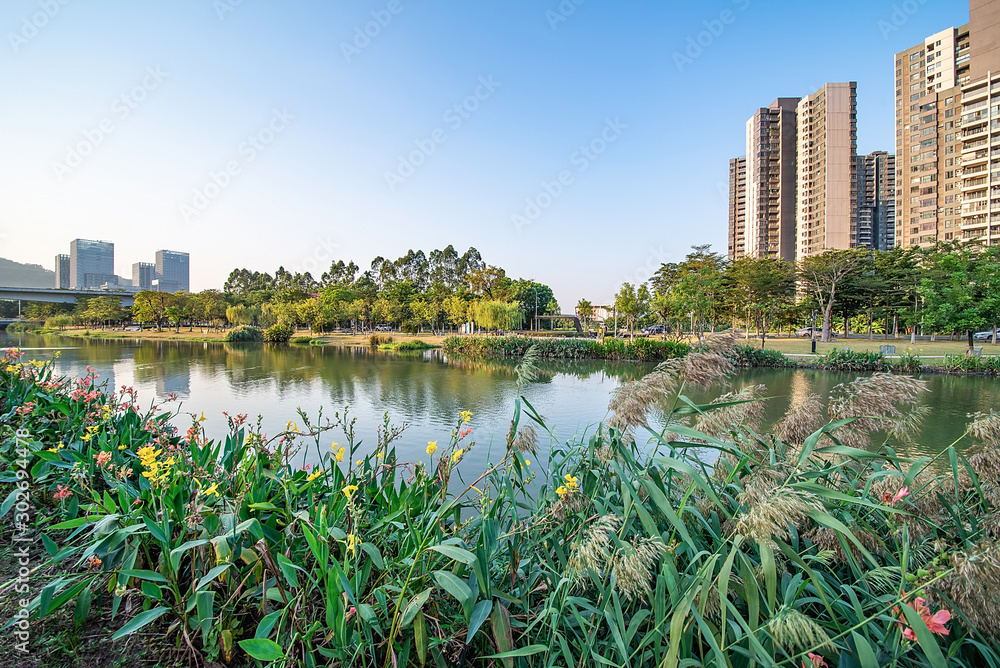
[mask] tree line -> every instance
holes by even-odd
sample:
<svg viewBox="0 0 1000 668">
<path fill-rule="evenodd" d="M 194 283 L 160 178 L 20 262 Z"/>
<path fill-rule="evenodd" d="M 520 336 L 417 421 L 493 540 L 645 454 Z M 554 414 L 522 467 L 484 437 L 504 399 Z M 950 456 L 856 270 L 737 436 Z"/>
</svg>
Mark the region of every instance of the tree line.
<svg viewBox="0 0 1000 668">
<path fill-rule="evenodd" d="M 441 331 L 472 322 L 485 331 L 517 329 L 536 316 L 560 313 L 551 287 L 530 279 L 510 277 L 502 267 L 487 264 L 475 247 L 460 255 L 452 245 L 428 253 L 413 249 L 395 260 L 377 256 L 364 271 L 354 262 L 335 261 L 319 278 L 307 273 L 290 272 L 280 266 L 273 274 L 238 267 L 230 273 L 221 290 L 206 290 L 196 293 L 138 292 L 131 310 L 122 308 L 115 296 L 81 299 L 75 307 L 40 303 L 30 304 L 25 313 L 31 319 L 43 319 L 61 328 L 75 323 L 102 326 L 130 320 L 162 328 L 201 325 L 216 327 L 243 325 L 269 327 L 277 324 L 308 328 L 316 333 L 342 328 L 366 329 L 380 324 L 415 332 L 428 327 Z"/>
<path fill-rule="evenodd" d="M 837 322 L 846 335 L 850 332 L 897 337 L 907 331 L 914 341 L 918 332 L 966 336 L 972 348 L 974 332 L 990 330 L 1000 321 L 1000 247 L 943 243 L 928 249 L 898 247 L 885 253 L 869 249 L 831 250 L 805 259 L 796 264 L 776 258 L 745 257 L 731 262 L 706 245 L 693 247 L 682 263 L 664 263 L 648 282 L 640 285 L 624 284 L 616 296 L 613 306 L 630 330 L 637 324 L 668 323 L 678 332 L 685 330 L 699 336 L 718 327 L 742 327 L 763 337 L 768 332 L 812 323 L 814 313 L 822 341 L 828 341 Z M 592 303 L 583 299 L 576 307 L 582 318 L 593 315 Z"/>
</svg>

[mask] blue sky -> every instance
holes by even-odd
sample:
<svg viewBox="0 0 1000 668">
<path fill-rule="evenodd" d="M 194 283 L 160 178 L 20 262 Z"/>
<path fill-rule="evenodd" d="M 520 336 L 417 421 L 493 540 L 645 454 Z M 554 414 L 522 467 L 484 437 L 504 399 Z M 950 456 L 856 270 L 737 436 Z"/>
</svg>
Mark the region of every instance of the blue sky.
<svg viewBox="0 0 1000 668">
<path fill-rule="evenodd" d="M 744 120 L 778 96 L 804 96 L 829 81 L 858 81 L 860 153 L 893 148 L 893 55 L 939 30 L 968 22 L 968 4 L 938 0 L 813 2 L 731 0 L 685 3 L 626 0 L 488 0 L 464 3 L 423 0 L 361 0 L 349 2 L 238 0 L 4 0 L 0 11 L 0 256 L 46 266 L 77 237 L 113 240 L 119 274 L 164 248 L 191 252 L 193 290 L 220 286 L 233 267 L 323 269 L 334 259 L 353 259 L 364 267 L 376 255 L 396 258 L 411 248 L 477 247 L 487 262 L 550 285 L 567 313 L 580 297 L 606 303 L 623 281 L 644 281 L 661 262 L 682 259 L 692 244 L 707 243 L 725 253 L 728 159 L 744 153 Z"/>
</svg>

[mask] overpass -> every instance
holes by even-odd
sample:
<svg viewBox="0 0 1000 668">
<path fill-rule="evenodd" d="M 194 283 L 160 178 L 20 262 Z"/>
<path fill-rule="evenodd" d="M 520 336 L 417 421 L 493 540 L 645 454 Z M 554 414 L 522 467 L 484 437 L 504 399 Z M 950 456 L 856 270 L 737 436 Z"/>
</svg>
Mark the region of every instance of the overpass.
<svg viewBox="0 0 1000 668">
<path fill-rule="evenodd" d="M 129 307 L 133 305 L 135 294 L 128 292 L 117 292 L 98 290 L 74 290 L 50 288 L 40 288 L 0 287 L 0 300 L 32 302 L 67 303 L 76 303 L 79 297 L 89 298 L 102 297 L 118 297 L 122 306 Z"/>
</svg>

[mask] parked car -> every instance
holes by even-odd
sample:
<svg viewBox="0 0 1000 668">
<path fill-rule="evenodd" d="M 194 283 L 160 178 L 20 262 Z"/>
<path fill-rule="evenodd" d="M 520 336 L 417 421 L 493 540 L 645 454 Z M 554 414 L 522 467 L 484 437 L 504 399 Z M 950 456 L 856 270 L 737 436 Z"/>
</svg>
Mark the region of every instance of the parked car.
<svg viewBox="0 0 1000 668">
<path fill-rule="evenodd" d="M 374 329 L 374 331 L 379 332 L 392 332 L 393 330 L 391 326 L 387 325 L 377 325 Z"/>
<path fill-rule="evenodd" d="M 140 332 L 143 330 L 142 329 L 141 325 L 131 325 L 123 328 L 123 331 L 134 332 Z"/>
<path fill-rule="evenodd" d="M 802 337 L 807 337 L 811 338 L 815 329 L 815 335 L 820 336 L 822 333 L 822 329 L 818 327 L 817 328 L 809 327 L 805 327 L 797 330 L 796 335 Z"/>
<path fill-rule="evenodd" d="M 994 332 L 993 330 L 988 330 L 986 331 L 978 332 L 973 335 L 974 340 L 980 340 L 989 342 L 993 342 Z"/>
<path fill-rule="evenodd" d="M 647 336 L 654 335 L 668 334 L 671 332 L 671 328 L 667 325 L 661 325 L 655 325 L 643 328 L 642 333 Z"/>
</svg>

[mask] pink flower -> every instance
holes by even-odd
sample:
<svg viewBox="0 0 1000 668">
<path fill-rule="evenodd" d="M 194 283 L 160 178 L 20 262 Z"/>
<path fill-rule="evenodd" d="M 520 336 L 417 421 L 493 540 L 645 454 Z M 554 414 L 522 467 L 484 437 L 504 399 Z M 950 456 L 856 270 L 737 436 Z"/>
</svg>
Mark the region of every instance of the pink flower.
<svg viewBox="0 0 1000 668">
<path fill-rule="evenodd" d="M 100 467 L 104 467 L 110 462 L 112 457 L 111 453 L 106 451 L 102 451 L 94 455 L 96 462 Z"/>
<path fill-rule="evenodd" d="M 916 597 L 912 604 L 912 608 L 920 615 L 922 620 L 929 630 L 933 633 L 944 636 L 951 633 L 944 625 L 950 621 L 951 613 L 946 609 L 941 609 L 932 615 L 924 597 Z M 905 615 L 901 614 L 899 609 L 895 607 L 894 612 L 900 615 L 899 625 L 903 630 L 903 634 L 905 638 L 912 641 L 916 641 L 916 635 L 912 628 L 906 626 L 906 622 Z M 902 592 L 905 600 L 905 592 Z"/>
<path fill-rule="evenodd" d="M 52 496 L 57 500 L 63 500 L 73 495 L 73 492 L 67 488 L 58 484 L 56 493 Z"/>
<path fill-rule="evenodd" d="M 814 668 L 827 668 L 828 665 L 824 657 L 820 655 L 811 652 L 807 655 Z M 807 668 L 805 663 L 803 660 L 802 664 L 803 668 Z"/>
<path fill-rule="evenodd" d="M 903 486 L 893 495 L 891 497 L 888 491 L 882 493 L 882 500 L 885 505 L 895 506 L 902 499 L 910 495 L 909 487 Z"/>
<path fill-rule="evenodd" d="M 465 427 L 460 430 L 459 435 L 459 439 L 463 439 L 467 436 L 472 433 L 472 427 Z"/>
</svg>

